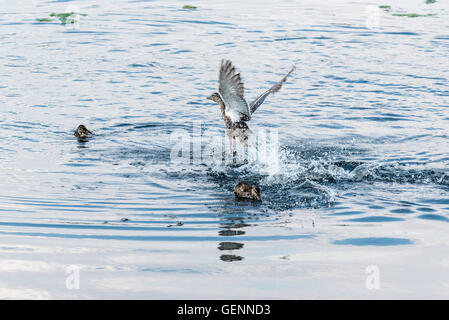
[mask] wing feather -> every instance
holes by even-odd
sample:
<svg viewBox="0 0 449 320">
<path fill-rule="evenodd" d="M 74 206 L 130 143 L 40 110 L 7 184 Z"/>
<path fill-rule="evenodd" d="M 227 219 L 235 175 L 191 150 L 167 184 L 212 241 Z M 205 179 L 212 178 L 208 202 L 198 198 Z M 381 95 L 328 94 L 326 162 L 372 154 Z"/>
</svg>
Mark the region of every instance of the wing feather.
<svg viewBox="0 0 449 320">
<path fill-rule="evenodd" d="M 219 92 L 223 98 L 225 105 L 225 112 L 231 117 L 233 122 L 242 120 L 249 121 L 251 113 L 248 104 L 244 98 L 244 86 L 239 73 L 236 73 L 235 68 L 230 60 L 222 60 L 219 75 Z"/>
<path fill-rule="evenodd" d="M 287 79 L 288 76 L 295 70 L 295 66 L 293 66 L 291 70 L 278 82 L 274 85 L 268 90 L 255 99 L 250 105 L 250 113 L 253 114 L 257 109 L 265 100 L 267 96 L 280 90 L 283 84 Z"/>
</svg>

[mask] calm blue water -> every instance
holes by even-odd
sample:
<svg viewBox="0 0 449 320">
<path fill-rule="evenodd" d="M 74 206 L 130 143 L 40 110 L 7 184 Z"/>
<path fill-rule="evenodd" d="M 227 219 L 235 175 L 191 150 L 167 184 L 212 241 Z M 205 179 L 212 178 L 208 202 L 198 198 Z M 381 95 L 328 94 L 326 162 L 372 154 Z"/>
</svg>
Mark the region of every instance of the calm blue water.
<svg viewBox="0 0 449 320">
<path fill-rule="evenodd" d="M 449 168 L 449 98 L 448 81 L 449 31 L 447 2 L 427 5 L 423 1 L 391 1 L 392 11 L 378 10 L 378 24 L 367 26 L 372 2 L 333 1 L 324 6 L 311 1 L 212 1 L 97 1 L 32 1 L 19 4 L 13 1 L 1 1 L 0 20 L 0 298 L 449 298 Z M 199 123 L 205 135 L 213 131 L 224 132 L 219 108 L 205 98 L 217 89 L 218 68 L 221 58 L 231 59 L 241 73 L 249 101 L 281 78 L 295 64 L 297 69 L 278 94 L 269 97 L 250 121 L 251 128 L 279 132 L 278 166 L 273 169 L 271 157 L 261 162 L 240 165 L 172 162 L 173 133 L 192 132 Z M 235 201 L 232 190 L 241 179 L 261 186 L 262 202 Z M 36 18 L 48 18 L 51 12 L 78 11 L 83 14 L 75 24 L 61 25 L 59 21 L 37 22 Z M 77 141 L 72 132 L 81 122 L 96 134 L 86 141 Z M 67 288 L 68 266 L 79 268 L 80 289 Z M 369 289 L 367 267 L 375 265 L 380 273 L 379 289 Z M 401 11 L 434 15 L 414 18 L 393 16 Z M 182 10 L 184 4 L 198 6 L 197 10 Z"/>
</svg>

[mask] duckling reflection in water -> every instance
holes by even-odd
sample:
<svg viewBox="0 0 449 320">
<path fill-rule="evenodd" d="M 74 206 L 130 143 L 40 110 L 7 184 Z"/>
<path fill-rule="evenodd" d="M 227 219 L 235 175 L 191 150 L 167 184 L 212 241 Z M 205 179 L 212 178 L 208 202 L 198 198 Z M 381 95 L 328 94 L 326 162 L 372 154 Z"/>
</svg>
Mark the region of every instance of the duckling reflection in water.
<svg viewBox="0 0 449 320">
<path fill-rule="evenodd" d="M 87 138 L 89 134 L 93 134 L 92 132 L 88 130 L 83 124 L 79 125 L 74 134 L 78 139 L 85 139 Z"/>
<path fill-rule="evenodd" d="M 254 200 L 261 200 L 260 197 L 260 188 L 252 185 L 247 182 L 243 181 L 240 181 L 236 186 L 234 190 L 234 193 L 237 198 L 249 199 Z"/>
</svg>

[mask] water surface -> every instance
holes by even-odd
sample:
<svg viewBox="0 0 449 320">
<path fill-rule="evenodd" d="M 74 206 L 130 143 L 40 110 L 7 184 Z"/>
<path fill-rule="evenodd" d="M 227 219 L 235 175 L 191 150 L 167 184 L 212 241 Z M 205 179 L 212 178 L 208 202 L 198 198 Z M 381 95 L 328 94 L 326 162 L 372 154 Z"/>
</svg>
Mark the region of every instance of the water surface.
<svg viewBox="0 0 449 320">
<path fill-rule="evenodd" d="M 366 25 L 372 2 L 333 1 L 324 6 L 311 1 L 278 1 L 191 1 L 197 10 L 182 10 L 182 1 L 38 1 L 22 4 L 3 0 L 0 12 L 0 140 L 0 298 L 444 298 L 448 298 L 449 164 L 448 7 L 442 0 L 430 6 L 421 1 L 391 1 L 392 11 L 379 10 L 379 25 Z M 297 69 L 279 93 L 268 98 L 251 120 L 251 128 L 279 132 L 278 166 L 272 166 L 273 157 L 245 164 L 171 162 L 172 133 L 192 132 L 199 123 L 205 134 L 224 130 L 218 107 L 205 99 L 217 88 L 218 66 L 222 58 L 232 59 L 242 76 L 249 101 L 281 78 L 295 64 Z M 259 184 L 262 191 L 262 202 L 236 201 L 232 189 L 240 179 Z M 54 12 L 73 11 L 73 6 L 84 14 L 76 25 L 36 21 Z M 80 269 L 80 289 L 67 289 L 68 265 Z M 380 271 L 380 289 L 369 290 L 365 283 L 373 264 Z M 86 141 L 78 141 L 72 134 L 81 122 L 96 134 Z M 414 12 L 434 15 L 414 18 L 393 16 L 393 12 Z"/>
</svg>

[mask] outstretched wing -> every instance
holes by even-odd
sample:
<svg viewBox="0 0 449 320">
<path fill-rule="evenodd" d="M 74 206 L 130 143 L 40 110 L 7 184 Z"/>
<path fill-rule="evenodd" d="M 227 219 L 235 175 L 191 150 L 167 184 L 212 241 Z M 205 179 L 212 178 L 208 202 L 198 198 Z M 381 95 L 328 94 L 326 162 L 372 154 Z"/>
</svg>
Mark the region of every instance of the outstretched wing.
<svg viewBox="0 0 449 320">
<path fill-rule="evenodd" d="M 282 86 L 282 85 L 286 80 L 289 75 L 295 70 L 295 66 L 293 66 L 286 76 L 283 77 L 279 82 L 274 85 L 268 90 L 255 99 L 250 105 L 250 113 L 253 114 L 257 109 L 264 101 L 265 99 L 269 94 L 274 93 L 280 90 Z"/>
<path fill-rule="evenodd" d="M 250 110 L 248 104 L 244 98 L 244 87 L 239 73 L 236 73 L 235 68 L 230 60 L 222 60 L 219 75 L 219 91 L 225 103 L 225 111 L 228 116 L 230 116 L 233 122 L 242 120 L 248 121 L 251 116 Z"/>
</svg>

